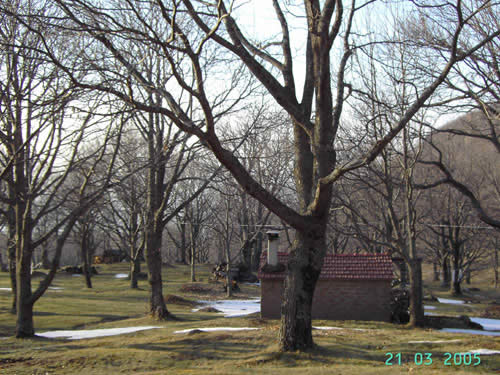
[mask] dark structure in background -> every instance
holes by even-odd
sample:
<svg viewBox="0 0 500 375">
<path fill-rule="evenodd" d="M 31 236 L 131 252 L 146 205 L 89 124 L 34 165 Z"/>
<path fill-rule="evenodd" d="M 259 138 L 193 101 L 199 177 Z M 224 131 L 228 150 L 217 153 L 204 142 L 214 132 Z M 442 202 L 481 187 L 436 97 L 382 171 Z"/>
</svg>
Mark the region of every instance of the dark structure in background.
<svg viewBox="0 0 500 375">
<path fill-rule="evenodd" d="M 323 267 L 315 290 L 312 307 L 312 319 L 341 320 L 358 320 L 391 321 L 391 282 L 393 278 L 393 265 L 391 257 L 387 254 L 345 254 L 339 255 L 327 254 L 324 259 Z M 273 247 L 273 240 L 271 236 L 269 250 L 262 255 L 260 270 L 258 276 L 261 282 L 261 318 L 279 319 L 285 274 L 285 266 L 288 260 L 288 253 L 278 252 Z"/>
</svg>

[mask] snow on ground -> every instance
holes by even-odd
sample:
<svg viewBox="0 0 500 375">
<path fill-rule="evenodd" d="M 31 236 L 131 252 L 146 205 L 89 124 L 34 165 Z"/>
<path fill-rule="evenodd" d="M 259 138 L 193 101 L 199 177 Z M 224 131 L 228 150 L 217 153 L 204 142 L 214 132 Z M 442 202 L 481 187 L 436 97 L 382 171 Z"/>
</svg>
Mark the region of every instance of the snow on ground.
<svg viewBox="0 0 500 375">
<path fill-rule="evenodd" d="M 188 333 L 195 331 L 209 332 L 222 331 L 245 331 L 254 330 L 258 330 L 261 328 L 240 327 L 239 328 L 233 327 L 214 327 L 210 328 L 195 328 L 176 331 L 173 334 Z"/>
<path fill-rule="evenodd" d="M 496 319 L 488 319 L 484 318 L 470 317 L 470 320 L 475 323 L 480 324 L 483 328 L 484 330 L 491 331 L 500 331 L 500 320 Z"/>
<path fill-rule="evenodd" d="M 10 288 L 6 288 L 2 287 L 1 289 L 0 287 L 0 291 L 12 291 L 12 289 Z"/>
<path fill-rule="evenodd" d="M 424 305 L 424 309 L 429 310 L 433 310 L 438 309 L 434 306 L 432 306 Z"/>
<path fill-rule="evenodd" d="M 120 273 L 118 274 L 117 275 L 116 273 L 115 278 L 123 279 L 121 278 L 128 278 L 128 274 Z"/>
<path fill-rule="evenodd" d="M 446 304 L 464 304 L 465 302 L 461 300 L 457 300 L 451 299 L 439 298 L 438 296 L 438 302 Z"/>
<path fill-rule="evenodd" d="M 500 332 L 496 331 L 488 331 L 476 330 L 462 329 L 448 328 L 444 328 L 440 331 L 454 333 L 474 334 L 478 335 L 495 336 L 500 336 Z"/>
<path fill-rule="evenodd" d="M 469 351 L 466 353 L 463 354 L 469 354 L 467 353 L 474 354 L 487 355 L 491 355 L 500 354 L 500 351 L 493 350 L 487 349 L 477 349 Z"/>
<path fill-rule="evenodd" d="M 199 301 L 197 302 L 204 305 L 191 311 L 195 312 L 206 307 L 212 307 L 218 310 L 224 314 L 224 317 L 239 317 L 251 314 L 256 312 L 260 312 L 260 298 L 256 298 L 248 300 L 230 300 L 208 301 Z"/>
<path fill-rule="evenodd" d="M 72 277 L 82 277 L 82 275 L 80 274 L 72 274 Z"/>
<path fill-rule="evenodd" d="M 70 340 L 75 340 L 93 338 L 109 336 L 113 336 L 123 334 L 152 329 L 163 328 L 158 326 L 143 326 L 141 327 L 130 327 L 120 328 L 102 329 L 88 330 L 66 331 L 52 331 L 41 333 L 39 333 L 36 335 L 48 338 L 66 338 Z"/>
<path fill-rule="evenodd" d="M 449 343 L 460 342 L 463 340 L 458 340 L 458 339 L 456 340 L 445 340 L 427 341 L 411 341 L 407 343 L 409 344 L 434 344 Z"/>
</svg>

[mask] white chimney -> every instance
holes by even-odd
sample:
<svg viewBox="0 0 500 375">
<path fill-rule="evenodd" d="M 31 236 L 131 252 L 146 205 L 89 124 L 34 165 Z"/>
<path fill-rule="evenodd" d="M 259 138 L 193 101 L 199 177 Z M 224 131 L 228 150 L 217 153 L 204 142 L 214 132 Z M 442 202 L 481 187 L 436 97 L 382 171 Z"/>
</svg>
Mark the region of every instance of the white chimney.
<svg viewBox="0 0 500 375">
<path fill-rule="evenodd" d="M 266 233 L 268 237 L 268 247 L 267 262 L 269 265 L 276 266 L 278 263 L 278 252 L 279 236 L 279 232 L 277 231 L 269 231 Z"/>
</svg>

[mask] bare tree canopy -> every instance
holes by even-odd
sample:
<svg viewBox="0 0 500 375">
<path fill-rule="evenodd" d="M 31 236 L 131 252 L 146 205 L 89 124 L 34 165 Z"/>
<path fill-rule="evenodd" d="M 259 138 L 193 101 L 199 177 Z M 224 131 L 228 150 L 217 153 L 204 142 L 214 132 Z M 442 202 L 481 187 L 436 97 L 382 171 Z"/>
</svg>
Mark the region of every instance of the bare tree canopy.
<svg viewBox="0 0 500 375">
<path fill-rule="evenodd" d="M 419 54 L 419 45 L 402 37 L 389 42 L 408 46 L 413 53 L 406 56 L 415 68 L 426 66 L 426 76 L 413 84 L 414 95 L 397 117 L 392 119 L 386 132 L 362 153 L 342 161 L 338 157 L 338 134 L 343 125 L 352 91 L 363 89 L 352 68 L 356 62 L 352 57 L 365 53 L 366 49 L 386 42 L 361 22 L 362 18 L 386 9 L 375 1 L 307 0 L 302 3 L 272 1 L 274 22 L 279 26 L 279 36 L 269 39 L 250 36 L 241 25 L 238 13 L 251 3 L 219 1 L 214 3 L 188 0 L 177 1 L 107 2 L 85 0 L 71 1 L 47 1 L 49 14 L 40 15 L 28 10 L 16 17 L 42 40 L 41 51 L 78 87 L 115 95 L 134 109 L 161 116 L 186 134 L 194 135 L 232 175 L 245 191 L 264 205 L 267 209 L 296 230 L 296 236 L 290 254 L 283 298 L 280 346 L 282 350 L 306 349 L 313 345 L 311 319 L 312 298 L 326 251 L 326 231 L 332 198 L 332 185 L 347 173 L 371 163 L 432 96 L 457 63 L 483 48 L 500 33 L 498 27 L 486 30 L 481 37 L 464 43 L 465 31 L 488 9 L 487 5 L 471 1 L 432 3 L 408 2 L 407 24 L 412 26 L 425 38 L 431 29 L 450 48 L 433 54 Z M 227 145 L 219 130 L 220 123 L 231 122 L 235 111 L 240 110 L 250 103 L 257 87 L 287 113 L 294 138 L 295 177 L 298 205 L 290 205 L 265 187 Z M 41 30 L 29 24 L 30 18 L 65 36 L 75 45 L 74 59 L 66 61 L 60 58 Z M 154 77 L 145 67 L 149 59 L 162 64 L 162 77 Z M 93 73 L 82 76 L 78 74 L 80 63 L 92 67 Z M 298 80 L 295 67 L 302 70 L 303 84 Z M 303 46 L 298 54 L 294 51 L 301 42 Z M 297 63 L 299 57 L 305 58 L 302 66 Z M 366 34 L 376 35 L 371 40 Z"/>
</svg>

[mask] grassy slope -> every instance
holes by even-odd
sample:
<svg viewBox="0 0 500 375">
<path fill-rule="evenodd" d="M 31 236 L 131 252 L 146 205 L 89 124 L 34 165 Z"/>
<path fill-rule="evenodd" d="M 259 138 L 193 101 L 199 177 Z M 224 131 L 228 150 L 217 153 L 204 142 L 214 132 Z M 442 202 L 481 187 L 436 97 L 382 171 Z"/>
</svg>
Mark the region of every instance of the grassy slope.
<svg viewBox="0 0 500 375">
<path fill-rule="evenodd" d="M 114 274 L 127 271 L 125 264 L 101 266 L 101 273 L 94 278 L 94 290 L 85 290 L 83 278 L 61 275 L 57 277 L 53 286 L 64 287 L 61 291 L 50 290 L 36 305 L 35 325 L 38 332 L 58 329 L 105 328 L 150 325 L 159 325 L 164 328 L 117 336 L 73 341 L 36 338 L 27 340 L 0 339 L 0 374 L 113 374 L 117 373 L 156 374 L 171 373 L 190 374 L 378 374 L 423 373 L 427 374 L 458 373 L 491 373 L 500 371 L 500 356 L 482 356 L 480 366 L 443 366 L 443 356 L 445 352 L 457 353 L 479 348 L 500 349 L 500 338 L 470 335 L 451 334 L 425 329 L 415 329 L 378 322 L 339 322 L 317 321 L 315 325 L 334 325 L 346 329 L 314 332 L 317 348 L 309 353 L 278 353 L 276 344 L 278 331 L 278 321 L 263 321 L 254 317 L 225 319 L 214 313 L 192 313 L 189 306 L 169 305 L 169 309 L 181 320 L 173 322 L 156 322 L 145 316 L 148 295 L 146 281 L 140 282 L 141 290 L 132 291 L 128 287 L 128 280 L 114 279 Z M 472 286 L 481 288 L 481 292 L 467 296 L 482 302 L 474 307 L 438 304 L 439 308 L 432 311 L 479 316 L 492 298 L 500 303 L 500 293 L 490 288 L 491 275 L 483 273 Z M 189 267 L 164 268 L 165 294 L 174 294 L 190 299 L 204 299 L 223 298 L 221 287 L 206 283 L 202 284 L 220 290 L 217 294 L 184 293 L 179 290 L 189 279 Z M 11 293 L 0 291 L 0 337 L 10 336 L 14 333 L 15 319 L 8 311 Z M 230 333 L 226 332 L 199 333 L 190 335 L 175 335 L 174 331 L 188 328 L 217 326 L 244 326 L 261 327 L 258 331 Z M 434 363 L 429 366 L 417 366 L 412 362 L 416 352 L 432 352 Z M 385 366 L 386 352 L 402 353 L 403 365 Z M 243 298 L 259 295 L 258 287 L 243 285 L 243 291 L 234 297 Z M 437 283 L 426 283 L 436 296 L 448 296 L 447 291 L 440 289 Z M 442 344 L 409 344 L 408 341 L 460 340 Z M 204 282 L 208 280 L 209 267 L 200 267 L 199 274 Z M 8 287 L 8 275 L 0 272 L 0 287 Z M 428 281 L 431 274 L 425 272 L 425 276 Z M 361 332 L 351 328 L 365 328 Z"/>
</svg>

